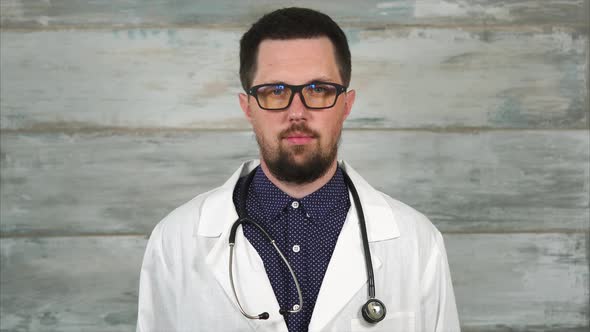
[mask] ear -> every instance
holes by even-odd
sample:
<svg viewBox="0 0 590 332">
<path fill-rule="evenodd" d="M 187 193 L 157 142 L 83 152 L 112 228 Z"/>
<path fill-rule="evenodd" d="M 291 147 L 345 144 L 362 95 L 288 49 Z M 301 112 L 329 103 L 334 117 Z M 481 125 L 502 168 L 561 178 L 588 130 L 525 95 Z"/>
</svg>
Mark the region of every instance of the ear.
<svg viewBox="0 0 590 332">
<path fill-rule="evenodd" d="M 251 124 L 252 122 L 252 111 L 249 104 L 249 95 L 248 95 L 244 93 L 240 93 L 239 96 L 239 102 L 242 110 L 247 119 Z"/>
<path fill-rule="evenodd" d="M 345 101 L 343 119 L 346 119 L 350 113 L 355 100 L 356 95 L 356 91 L 355 90 L 351 90 L 344 93 Z"/>
</svg>

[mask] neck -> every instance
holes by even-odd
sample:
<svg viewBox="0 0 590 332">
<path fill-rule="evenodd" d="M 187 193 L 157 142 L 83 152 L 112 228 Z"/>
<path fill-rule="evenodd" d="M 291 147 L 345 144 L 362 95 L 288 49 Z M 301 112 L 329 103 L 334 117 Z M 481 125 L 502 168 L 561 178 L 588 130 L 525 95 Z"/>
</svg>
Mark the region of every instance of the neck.
<svg viewBox="0 0 590 332">
<path fill-rule="evenodd" d="M 336 158 L 326 172 L 319 178 L 309 183 L 301 184 L 297 184 L 278 180 L 270 171 L 268 167 L 261 157 L 261 167 L 264 173 L 271 182 L 281 190 L 293 198 L 300 199 L 316 191 L 325 185 L 333 176 L 336 171 L 337 167 L 337 163 Z"/>
</svg>

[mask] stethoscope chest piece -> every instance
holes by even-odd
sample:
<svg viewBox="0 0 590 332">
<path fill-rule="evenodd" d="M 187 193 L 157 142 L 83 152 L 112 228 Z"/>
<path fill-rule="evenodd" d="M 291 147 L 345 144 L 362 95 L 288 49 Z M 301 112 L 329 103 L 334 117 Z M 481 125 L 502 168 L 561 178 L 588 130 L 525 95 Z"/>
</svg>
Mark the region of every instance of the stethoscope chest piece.
<svg viewBox="0 0 590 332">
<path fill-rule="evenodd" d="M 384 304 L 379 300 L 375 299 L 371 299 L 366 302 L 363 306 L 361 310 L 363 318 L 369 323 L 374 324 L 379 322 L 384 319 L 386 313 L 386 309 Z"/>
</svg>

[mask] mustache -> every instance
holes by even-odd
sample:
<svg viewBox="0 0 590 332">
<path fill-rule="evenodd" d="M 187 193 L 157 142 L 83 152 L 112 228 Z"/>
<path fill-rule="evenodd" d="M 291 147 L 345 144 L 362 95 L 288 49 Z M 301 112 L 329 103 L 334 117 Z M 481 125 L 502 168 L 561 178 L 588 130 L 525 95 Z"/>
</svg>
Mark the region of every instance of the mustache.
<svg viewBox="0 0 590 332">
<path fill-rule="evenodd" d="M 319 133 L 313 130 L 303 123 L 299 123 L 301 124 L 295 124 L 281 132 L 280 135 L 281 138 L 285 138 L 292 134 L 296 132 L 299 133 L 314 137 L 319 137 Z"/>
</svg>

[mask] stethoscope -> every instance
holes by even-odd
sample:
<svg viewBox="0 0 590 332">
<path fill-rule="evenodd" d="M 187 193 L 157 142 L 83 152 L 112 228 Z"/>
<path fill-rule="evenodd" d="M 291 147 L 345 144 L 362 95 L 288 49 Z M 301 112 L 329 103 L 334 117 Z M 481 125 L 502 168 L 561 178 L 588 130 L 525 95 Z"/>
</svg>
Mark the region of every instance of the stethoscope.
<svg viewBox="0 0 590 332">
<path fill-rule="evenodd" d="M 239 218 L 232 225 L 229 238 L 230 253 L 229 260 L 229 276 L 232 289 L 235 299 L 242 314 L 249 319 L 258 319 L 265 320 L 269 318 L 268 312 L 264 312 L 258 315 L 251 315 L 245 312 L 240 302 L 234 285 L 233 274 L 233 256 L 237 227 L 242 224 L 248 223 L 254 225 L 269 241 L 287 267 L 295 284 L 299 300 L 299 306 L 294 306 L 295 310 L 280 309 L 279 313 L 283 315 L 296 313 L 302 310 L 303 306 L 303 301 L 302 292 L 297 278 L 288 261 L 269 234 L 255 221 L 249 217 L 246 208 L 246 199 L 248 189 L 255 175 L 256 168 L 247 175 L 240 187 L 240 198 L 238 206 L 238 214 Z M 358 194 L 355 187 L 346 172 L 343 172 L 344 178 L 348 188 L 351 191 L 356 208 L 360 226 L 362 238 L 368 279 L 368 286 L 369 300 L 362 306 L 361 311 L 363 318 L 369 323 L 373 324 L 382 321 L 386 314 L 386 308 L 383 302 L 375 298 L 375 283 L 364 215 Z"/>
</svg>

